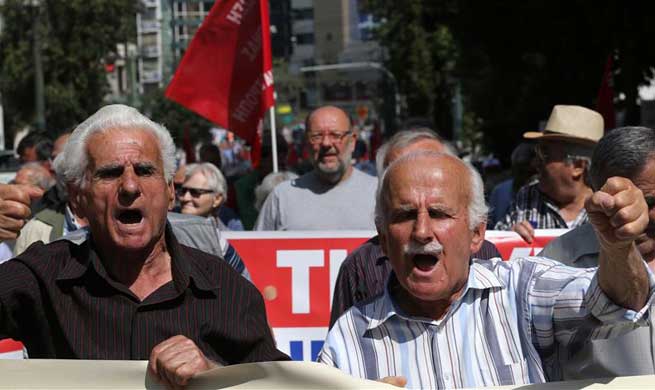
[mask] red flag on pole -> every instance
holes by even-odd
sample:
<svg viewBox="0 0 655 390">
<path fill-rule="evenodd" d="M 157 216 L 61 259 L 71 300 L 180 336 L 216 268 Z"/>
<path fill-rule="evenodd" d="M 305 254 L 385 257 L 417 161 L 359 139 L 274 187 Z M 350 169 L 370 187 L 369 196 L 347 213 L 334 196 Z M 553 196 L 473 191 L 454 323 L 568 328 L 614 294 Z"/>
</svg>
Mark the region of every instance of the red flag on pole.
<svg viewBox="0 0 655 390">
<path fill-rule="evenodd" d="M 613 99 L 614 97 L 612 73 L 612 55 L 610 55 L 607 60 L 605 67 L 601 84 L 598 94 L 597 103 L 597 110 L 603 117 L 605 125 L 605 129 L 613 129 L 616 125 L 614 104 Z"/>
<path fill-rule="evenodd" d="M 232 131 L 244 139 L 252 143 L 256 141 L 257 128 L 268 108 L 274 104 L 272 67 L 268 5 L 267 0 L 218 0 L 194 36 L 166 91 L 166 96 L 213 122 Z"/>
</svg>

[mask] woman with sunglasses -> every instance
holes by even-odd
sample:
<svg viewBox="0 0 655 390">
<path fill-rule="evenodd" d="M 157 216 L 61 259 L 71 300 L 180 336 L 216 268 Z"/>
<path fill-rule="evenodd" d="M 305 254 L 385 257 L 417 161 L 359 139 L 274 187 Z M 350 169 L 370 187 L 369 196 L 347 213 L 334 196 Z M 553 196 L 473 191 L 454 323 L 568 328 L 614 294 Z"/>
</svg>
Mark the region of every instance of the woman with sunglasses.
<svg viewBox="0 0 655 390">
<path fill-rule="evenodd" d="M 243 230 L 243 226 L 240 220 L 234 211 L 222 205 L 227 201 L 227 182 L 220 170 L 210 163 L 200 163 L 198 164 L 190 164 L 186 166 L 184 183 L 176 188 L 177 196 L 181 207 L 180 212 L 184 214 L 190 214 L 199 216 L 215 218 L 217 223 L 222 230 Z"/>
</svg>

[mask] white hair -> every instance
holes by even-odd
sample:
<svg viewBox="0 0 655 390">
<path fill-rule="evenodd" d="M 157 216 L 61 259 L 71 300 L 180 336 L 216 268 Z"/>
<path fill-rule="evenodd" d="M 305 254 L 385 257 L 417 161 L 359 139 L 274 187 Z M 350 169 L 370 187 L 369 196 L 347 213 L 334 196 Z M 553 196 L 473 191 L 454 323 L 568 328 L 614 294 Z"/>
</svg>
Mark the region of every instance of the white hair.
<svg viewBox="0 0 655 390">
<path fill-rule="evenodd" d="M 429 151 L 417 151 L 405 155 L 393 161 L 383 172 L 378 184 L 376 196 L 375 217 L 375 222 L 378 229 L 386 230 L 388 219 L 387 221 L 389 193 L 388 172 L 392 170 L 395 166 L 405 162 L 413 162 L 422 158 L 430 158 L 434 159 L 447 158 L 454 159 L 466 167 L 469 179 L 468 228 L 473 231 L 480 224 L 486 222 L 488 211 L 488 207 L 485 202 L 484 195 L 484 187 L 482 179 L 478 171 L 469 163 L 449 154 Z"/>
<path fill-rule="evenodd" d="M 432 140 L 440 143 L 444 145 L 444 153 L 455 156 L 457 155 L 452 145 L 442 138 L 436 133 L 430 129 L 421 127 L 397 132 L 386 142 L 379 148 L 376 154 L 376 170 L 380 178 L 389 163 L 386 158 L 391 151 L 407 147 L 421 141 L 428 140 Z"/>
<path fill-rule="evenodd" d="M 185 182 L 197 173 L 201 173 L 206 178 L 208 189 L 209 189 L 223 196 L 223 203 L 227 202 L 227 183 L 225 177 L 221 172 L 214 164 L 205 162 L 206 163 L 194 163 L 186 165 L 185 176 Z"/>
<path fill-rule="evenodd" d="M 65 146 L 64 151 L 58 155 L 54 162 L 55 171 L 67 182 L 80 187 L 84 184 L 85 176 L 88 166 L 87 143 L 91 136 L 97 133 L 101 134 L 113 129 L 119 129 L 125 131 L 146 131 L 154 135 L 158 141 L 166 181 L 170 182 L 175 172 L 175 146 L 169 131 L 163 126 L 154 122 L 132 107 L 118 104 L 104 106 L 76 127 Z"/>
<path fill-rule="evenodd" d="M 285 181 L 296 179 L 300 176 L 292 172 L 288 171 L 281 171 L 279 172 L 273 172 L 267 175 L 262 181 L 262 183 L 255 188 L 255 200 L 254 207 L 259 211 L 267 197 L 273 190 L 276 186 Z"/>
</svg>

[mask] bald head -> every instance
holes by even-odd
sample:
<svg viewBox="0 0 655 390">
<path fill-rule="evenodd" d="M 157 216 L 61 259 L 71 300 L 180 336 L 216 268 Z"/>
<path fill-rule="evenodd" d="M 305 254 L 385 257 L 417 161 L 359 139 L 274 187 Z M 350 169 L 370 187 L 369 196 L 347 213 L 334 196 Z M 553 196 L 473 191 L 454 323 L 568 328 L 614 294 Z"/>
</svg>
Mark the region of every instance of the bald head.
<svg viewBox="0 0 655 390">
<path fill-rule="evenodd" d="M 310 131 L 312 127 L 312 120 L 316 120 L 316 118 L 321 118 L 326 117 L 333 121 L 338 121 L 339 125 L 343 125 L 345 120 L 346 123 L 345 126 L 339 126 L 349 130 L 352 128 L 352 124 L 350 116 L 342 109 L 338 107 L 334 106 L 324 106 L 316 109 L 311 112 L 306 118 L 305 122 L 305 126 L 306 132 Z"/>
</svg>

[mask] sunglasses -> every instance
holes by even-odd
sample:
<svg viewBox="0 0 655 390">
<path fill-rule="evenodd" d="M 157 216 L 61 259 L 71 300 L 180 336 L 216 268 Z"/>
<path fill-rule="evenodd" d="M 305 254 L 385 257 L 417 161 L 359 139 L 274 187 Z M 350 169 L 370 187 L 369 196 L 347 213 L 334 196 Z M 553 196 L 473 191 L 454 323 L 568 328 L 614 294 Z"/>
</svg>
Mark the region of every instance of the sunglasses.
<svg viewBox="0 0 655 390">
<path fill-rule="evenodd" d="M 206 194 L 214 193 L 215 191 L 207 189 L 194 188 L 190 187 L 180 186 L 176 186 L 175 191 L 176 189 L 176 194 L 178 197 L 182 197 L 188 192 L 190 193 L 193 198 L 198 198 L 203 195 Z"/>
</svg>

